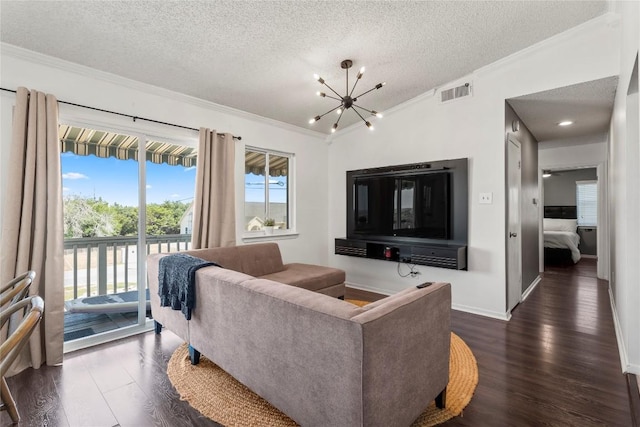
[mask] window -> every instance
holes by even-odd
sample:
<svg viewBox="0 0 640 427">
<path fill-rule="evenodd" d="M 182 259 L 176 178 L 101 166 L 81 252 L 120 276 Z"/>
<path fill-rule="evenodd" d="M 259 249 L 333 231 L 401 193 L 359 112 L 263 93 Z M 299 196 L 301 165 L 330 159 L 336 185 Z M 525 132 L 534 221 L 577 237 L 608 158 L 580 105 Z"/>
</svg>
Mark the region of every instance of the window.
<svg viewBox="0 0 640 427">
<path fill-rule="evenodd" d="M 292 186 L 291 177 L 291 166 L 294 154 L 283 153 L 247 147 L 245 153 L 245 216 L 244 231 L 259 231 L 263 230 L 265 219 L 269 218 L 275 221 L 275 229 L 284 230 L 289 230 L 293 228 L 291 215 L 290 190 Z"/>
<path fill-rule="evenodd" d="M 597 181 L 576 181 L 576 194 L 577 216 L 578 226 L 597 226 Z"/>
</svg>

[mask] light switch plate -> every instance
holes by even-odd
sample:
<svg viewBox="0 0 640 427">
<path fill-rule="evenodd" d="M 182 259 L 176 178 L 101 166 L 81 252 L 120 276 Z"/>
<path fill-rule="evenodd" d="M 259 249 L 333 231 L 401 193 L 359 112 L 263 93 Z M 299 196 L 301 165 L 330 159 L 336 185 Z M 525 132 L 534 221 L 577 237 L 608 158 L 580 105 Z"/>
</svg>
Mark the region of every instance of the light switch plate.
<svg viewBox="0 0 640 427">
<path fill-rule="evenodd" d="M 479 196 L 479 203 L 482 204 L 492 204 L 492 192 L 487 192 L 489 193 L 480 193 Z"/>
</svg>

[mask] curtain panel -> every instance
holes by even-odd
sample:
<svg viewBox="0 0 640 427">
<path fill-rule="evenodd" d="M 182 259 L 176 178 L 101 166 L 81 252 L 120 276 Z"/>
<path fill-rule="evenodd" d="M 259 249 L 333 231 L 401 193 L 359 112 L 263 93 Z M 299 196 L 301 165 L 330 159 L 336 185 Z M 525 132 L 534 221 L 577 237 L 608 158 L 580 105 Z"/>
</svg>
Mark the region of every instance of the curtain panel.
<svg viewBox="0 0 640 427">
<path fill-rule="evenodd" d="M 36 276 L 29 290 L 29 295 L 38 295 L 45 300 L 44 318 L 32 335 L 28 346 L 14 363 L 8 374 L 13 375 L 28 367 L 39 368 L 42 364 L 53 365 L 63 363 L 63 333 L 64 328 L 63 213 L 60 144 L 58 136 L 58 103 L 54 96 L 21 87 L 17 89 L 13 121 L 10 159 L 8 168 L 0 248 L 0 272 L 2 283 L 6 283 L 14 277 L 28 270 L 36 271 Z M 9 330 L 16 328 L 9 323 Z M 2 339 L 6 338 L 4 330 Z"/>
<path fill-rule="evenodd" d="M 193 216 L 192 249 L 218 247 L 235 246 L 236 240 L 235 195 L 234 179 L 235 175 L 235 148 L 232 134 L 217 134 L 215 130 L 201 127 L 197 157 L 195 194 Z"/>
</svg>

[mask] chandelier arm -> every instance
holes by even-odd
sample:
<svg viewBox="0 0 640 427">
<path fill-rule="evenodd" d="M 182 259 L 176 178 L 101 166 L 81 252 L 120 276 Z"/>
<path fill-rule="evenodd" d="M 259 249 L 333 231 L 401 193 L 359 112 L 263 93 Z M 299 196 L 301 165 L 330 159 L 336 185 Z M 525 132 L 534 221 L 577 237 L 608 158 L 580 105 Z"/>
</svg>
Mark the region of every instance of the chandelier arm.
<svg viewBox="0 0 640 427">
<path fill-rule="evenodd" d="M 342 106 L 342 104 L 339 105 L 332 109 L 319 116 L 321 118 L 326 115 L 334 111 Z"/>
<path fill-rule="evenodd" d="M 364 122 L 366 123 L 364 124 L 368 123 L 360 113 L 355 109 L 353 109 L 354 113 L 355 111 L 356 113 L 363 121 Z"/>
<path fill-rule="evenodd" d="M 373 115 L 375 115 L 372 110 L 367 109 L 363 107 L 359 106 L 355 104 L 352 104 L 352 107 L 356 107 L 363 110 L 368 112 Z"/>
<path fill-rule="evenodd" d="M 341 118 L 344 113 L 345 110 L 343 109 L 340 114 L 335 124 L 337 125 L 339 122 Z"/>
<path fill-rule="evenodd" d="M 336 100 L 342 102 L 342 98 L 338 98 L 328 95 L 325 94 L 325 97 L 328 98 Z"/>
<path fill-rule="evenodd" d="M 328 88 L 340 98 L 340 100 L 342 100 L 342 96 L 338 93 L 331 87 L 325 82 L 323 83 L 322 84 Z"/>
<path fill-rule="evenodd" d="M 360 79 L 356 79 L 356 80 L 350 93 L 349 94 L 350 98 L 353 93 Z"/>
<path fill-rule="evenodd" d="M 379 83 L 367 91 L 366 92 L 362 92 L 360 95 L 352 97 L 354 98 L 352 99 L 357 99 L 361 97 L 362 95 L 366 95 L 367 94 L 373 90 L 380 89 L 380 88 L 385 85 L 383 83 Z"/>
</svg>

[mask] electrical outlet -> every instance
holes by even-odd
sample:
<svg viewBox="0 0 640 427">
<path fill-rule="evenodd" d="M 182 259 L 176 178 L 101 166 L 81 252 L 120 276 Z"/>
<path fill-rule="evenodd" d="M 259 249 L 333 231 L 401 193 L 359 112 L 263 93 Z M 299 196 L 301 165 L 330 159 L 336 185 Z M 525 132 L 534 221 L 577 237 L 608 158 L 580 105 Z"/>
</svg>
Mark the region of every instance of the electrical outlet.
<svg viewBox="0 0 640 427">
<path fill-rule="evenodd" d="M 479 203 L 482 204 L 492 204 L 492 192 L 488 192 L 486 193 L 480 193 L 479 196 Z"/>
</svg>

